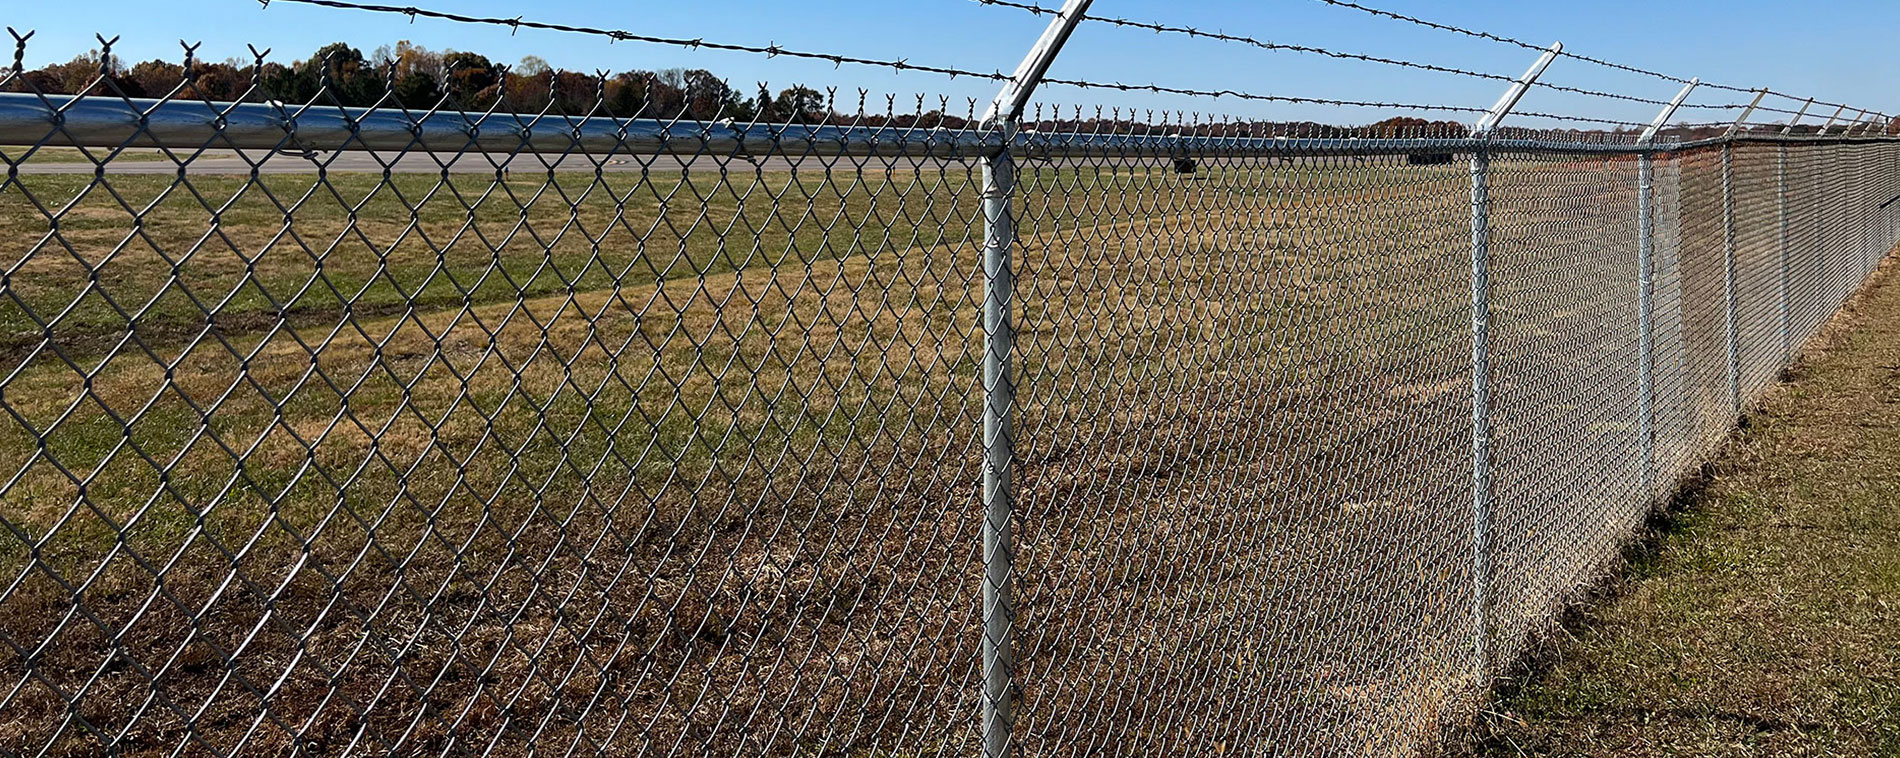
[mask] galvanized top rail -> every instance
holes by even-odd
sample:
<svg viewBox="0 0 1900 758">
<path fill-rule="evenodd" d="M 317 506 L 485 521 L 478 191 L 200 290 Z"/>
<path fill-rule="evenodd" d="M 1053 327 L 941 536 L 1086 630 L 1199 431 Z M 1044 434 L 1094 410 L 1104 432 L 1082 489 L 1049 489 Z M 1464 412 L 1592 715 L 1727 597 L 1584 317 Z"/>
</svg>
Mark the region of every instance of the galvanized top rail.
<svg viewBox="0 0 1900 758">
<path fill-rule="evenodd" d="M 854 126 L 692 122 L 531 114 L 436 112 L 330 107 L 293 108 L 271 103 L 214 103 L 0 93 L 0 144 L 40 144 L 107 148 L 194 145 L 209 148 L 257 149 L 518 152 L 571 152 L 591 154 L 743 155 L 772 146 L 796 145 L 807 155 L 881 155 L 976 160 L 1003 143 L 1002 132 L 986 127 Z M 1885 135 L 1822 137 L 1741 132 L 1729 137 L 1638 145 L 1623 135 L 1604 134 L 1481 139 L 1473 137 L 1371 138 L 1343 137 L 1314 138 L 1257 136 L 1244 124 L 1199 126 L 1209 134 L 1130 134 L 1023 130 L 1010 139 L 1012 153 L 1031 158 L 1091 157 L 1104 155 L 1169 157 L 1186 150 L 1229 155 L 1365 155 L 1461 152 L 1487 143 L 1494 149 L 1605 153 L 1666 152 L 1729 140 L 1877 140 Z"/>
</svg>

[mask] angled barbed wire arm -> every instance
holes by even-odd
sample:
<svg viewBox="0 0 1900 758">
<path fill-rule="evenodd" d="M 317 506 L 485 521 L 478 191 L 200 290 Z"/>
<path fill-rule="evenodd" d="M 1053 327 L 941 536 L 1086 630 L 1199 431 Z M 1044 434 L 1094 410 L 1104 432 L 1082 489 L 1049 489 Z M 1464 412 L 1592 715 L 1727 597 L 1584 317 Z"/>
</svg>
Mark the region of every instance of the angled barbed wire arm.
<svg viewBox="0 0 1900 758">
<path fill-rule="evenodd" d="M 1656 497 L 1654 385 L 1654 199 L 1654 150 L 1639 153 L 1638 196 L 1638 221 L 1639 231 L 1638 272 L 1639 350 L 1638 363 L 1640 406 L 1639 411 L 1639 441 L 1641 449 L 1642 492 L 1646 500 Z M 1700 83 L 1699 78 L 1692 78 L 1662 110 L 1638 138 L 1637 146 L 1651 148 L 1661 131 Z"/>
<path fill-rule="evenodd" d="M 1798 123 L 1806 114 L 1815 102 L 1814 98 L 1808 98 L 1790 120 L 1786 127 L 1780 133 L 1786 135 L 1792 134 Z"/>
<path fill-rule="evenodd" d="M 1848 106 L 1843 104 L 1838 106 L 1836 111 L 1826 120 L 1816 133 L 1816 137 L 1825 136 L 1829 130 L 1845 111 Z"/>
<path fill-rule="evenodd" d="M 1011 311 L 1014 306 L 1013 248 L 1017 239 L 1011 205 L 1015 187 L 1015 167 L 1011 150 L 1024 107 L 1093 0 L 1068 0 L 991 103 L 982 120 L 985 128 L 1001 136 L 1001 144 L 984 160 L 982 201 L 984 222 L 983 275 L 982 442 L 984 454 L 982 493 L 984 512 L 982 539 L 984 580 L 982 586 L 982 686 L 980 714 L 983 758 L 1005 758 L 1012 755 L 1015 717 L 1014 583 L 1015 453 L 1016 389 L 1012 372 L 1015 337 Z"/>
<path fill-rule="evenodd" d="M 1843 127 L 1842 136 L 1848 136 L 1867 114 L 1867 109 L 1860 109 L 1853 118 L 1849 119 L 1847 126 Z"/>
<path fill-rule="evenodd" d="M 983 116 L 984 122 L 996 122 L 999 118 L 1012 121 L 1018 118 L 1070 36 L 1094 0 L 1067 0 L 1063 6 L 1010 78 L 1005 81 Z"/>
<path fill-rule="evenodd" d="M 1863 116 L 1861 120 L 1843 133 L 1843 136 L 1853 136 L 1855 132 L 1859 131 L 1865 128 L 1870 132 L 1873 124 L 1877 123 L 1882 115 L 1878 113 L 1875 113 Z"/>
<path fill-rule="evenodd" d="M 1700 83 L 1700 78 L 1692 78 L 1679 92 L 1673 99 L 1667 102 L 1657 116 L 1639 137 L 1638 146 L 1652 146 L 1662 130 L 1694 90 Z"/>
<path fill-rule="evenodd" d="M 1490 139 L 1493 132 L 1562 50 L 1561 41 L 1549 47 L 1478 122 L 1472 135 L 1478 139 L 1471 161 L 1472 236 L 1470 282 L 1472 421 L 1472 611 L 1474 623 L 1474 653 L 1479 681 L 1488 679 L 1490 668 L 1488 648 L 1490 559 L 1489 535 L 1491 515 L 1490 441 L 1491 421 L 1489 377 L 1490 373 L 1489 329 L 1491 317 L 1489 299 L 1489 187 Z"/>
<path fill-rule="evenodd" d="M 1529 89 L 1562 51 L 1563 47 L 1561 42 L 1557 42 L 1547 49 L 1525 74 L 1512 84 L 1492 107 L 1485 114 L 1476 125 L 1474 132 L 1480 136 L 1488 136 L 1515 107 Z"/>
<path fill-rule="evenodd" d="M 1766 88 L 1757 89 L 1754 99 L 1746 106 L 1724 134 L 1725 138 L 1732 138 L 1737 135 L 1748 119 L 1759 108 L 1762 101 L 1770 91 Z"/>
</svg>

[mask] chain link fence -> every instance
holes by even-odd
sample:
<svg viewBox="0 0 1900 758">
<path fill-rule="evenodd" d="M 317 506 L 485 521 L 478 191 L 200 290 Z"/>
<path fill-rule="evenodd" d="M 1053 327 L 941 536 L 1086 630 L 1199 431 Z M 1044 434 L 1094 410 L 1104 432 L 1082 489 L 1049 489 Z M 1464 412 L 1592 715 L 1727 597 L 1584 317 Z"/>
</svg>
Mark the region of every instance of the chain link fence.
<svg viewBox="0 0 1900 758">
<path fill-rule="evenodd" d="M 255 89 L 239 102 L 127 98 L 105 79 L 72 96 L 41 91 L 15 67 L 1 96 L 0 302 L 0 750 L 24 755 L 487 754 L 971 756 L 1100 754 L 1405 755 L 1431 744 L 1503 666 L 1616 560 L 1622 546 L 1900 239 L 1900 142 L 1750 129 L 1707 140 L 1561 131 L 1264 132 L 1256 123 L 1036 113 L 1008 128 L 921 111 L 798 125 L 507 113 L 396 102 L 346 109 L 328 95 L 286 105 Z M 1483 371 L 1489 450 L 1474 458 L 1474 230 L 1486 239 Z"/>
</svg>

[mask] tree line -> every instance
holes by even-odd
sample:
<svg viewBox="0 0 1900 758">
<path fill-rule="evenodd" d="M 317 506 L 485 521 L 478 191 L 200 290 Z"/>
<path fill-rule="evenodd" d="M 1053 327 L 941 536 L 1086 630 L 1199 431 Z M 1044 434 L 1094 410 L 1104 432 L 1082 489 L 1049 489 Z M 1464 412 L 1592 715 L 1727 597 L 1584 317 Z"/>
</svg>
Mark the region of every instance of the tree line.
<svg viewBox="0 0 1900 758">
<path fill-rule="evenodd" d="M 749 95 L 733 88 L 722 78 L 704 69 L 633 70 L 610 74 L 591 74 L 555 68 L 539 57 L 529 56 L 509 67 L 478 53 L 453 50 L 436 51 L 404 41 L 365 53 L 341 41 L 324 46 L 306 58 L 289 63 L 253 63 L 234 58 L 219 62 L 191 60 L 181 63 L 157 59 L 127 65 L 116 56 L 95 49 L 66 62 L 25 71 L 5 88 L 11 91 L 50 94 L 119 94 L 135 98 L 180 97 L 215 101 L 272 100 L 295 103 L 318 102 L 363 107 L 392 102 L 414 109 L 444 104 L 457 109 L 537 112 L 547 109 L 572 115 L 604 115 L 620 117 L 759 120 L 768 122 L 825 123 L 835 118 L 829 95 L 803 84 Z"/>
<path fill-rule="evenodd" d="M 183 63 L 154 59 L 128 65 L 116 56 L 95 48 L 68 61 L 22 72 L 1 90 L 71 95 L 86 92 L 140 98 L 180 97 L 218 102 L 274 100 L 299 104 L 313 102 L 358 107 L 395 103 L 413 109 L 433 108 L 534 113 L 546 110 L 573 115 L 779 123 L 844 124 L 963 128 L 972 120 L 942 109 L 883 115 L 839 112 L 830 95 L 803 84 L 746 94 L 706 69 L 676 68 L 593 74 L 555 68 L 539 57 L 529 55 L 510 67 L 479 53 L 449 49 L 437 51 L 406 41 L 364 52 L 344 42 L 331 43 L 292 63 L 253 62 L 235 58 L 217 62 L 188 59 Z M 1117 134 L 1404 138 L 1466 136 L 1466 125 L 1399 116 L 1357 127 L 1306 121 L 1257 121 L 1191 125 L 1153 124 L 1133 117 L 1032 119 L 1026 129 Z M 1684 136 L 1691 138 L 1720 134 L 1719 124 Z"/>
</svg>

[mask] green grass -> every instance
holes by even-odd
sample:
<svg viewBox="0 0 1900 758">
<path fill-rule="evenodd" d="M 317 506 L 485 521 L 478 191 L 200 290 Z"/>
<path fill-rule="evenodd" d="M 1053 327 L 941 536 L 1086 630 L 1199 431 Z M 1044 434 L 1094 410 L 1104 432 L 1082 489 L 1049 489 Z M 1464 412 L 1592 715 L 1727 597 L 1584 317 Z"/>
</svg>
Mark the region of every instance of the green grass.
<svg viewBox="0 0 1900 758">
<path fill-rule="evenodd" d="M 0 146 L 0 162 L 16 163 L 27 166 L 50 163 L 79 163 L 122 162 L 126 161 L 143 162 L 173 160 L 170 156 L 156 149 L 133 148 L 123 149 L 116 153 L 107 148 L 91 148 L 43 147 L 32 149 L 22 146 Z M 177 153 L 182 156 L 188 153 Z"/>
<path fill-rule="evenodd" d="M 1787 384 L 1772 391 L 1736 441 L 1714 465 L 1712 478 L 1662 519 L 1653 545 L 1636 556 L 1611 598 L 1584 611 L 1543 657 L 1549 665 L 1518 682 L 1482 721 L 1482 755 L 1695 756 L 1771 755 L 1900 756 L 1900 555 L 1900 314 L 1900 288 L 1889 279 L 1877 285 L 1835 325 L 1821 352 L 1809 354 Z"/>
</svg>

